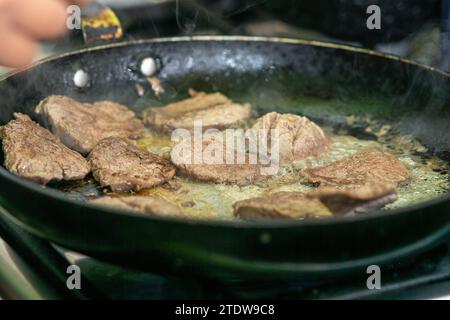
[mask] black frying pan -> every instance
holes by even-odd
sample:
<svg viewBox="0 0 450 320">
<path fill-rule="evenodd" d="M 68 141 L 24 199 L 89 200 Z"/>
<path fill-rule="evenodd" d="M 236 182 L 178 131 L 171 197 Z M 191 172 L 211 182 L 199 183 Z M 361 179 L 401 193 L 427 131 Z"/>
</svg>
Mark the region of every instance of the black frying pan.
<svg viewBox="0 0 450 320">
<path fill-rule="evenodd" d="M 450 144 L 449 76 L 443 72 L 394 57 L 366 50 L 327 43 L 268 38 L 224 37 L 196 37 L 151 40 L 107 45 L 82 50 L 46 60 L 21 73 L 9 75 L 0 82 L 0 124 L 8 123 L 14 112 L 27 113 L 37 120 L 33 112 L 38 101 L 52 94 L 63 94 L 82 101 L 110 99 L 127 105 L 140 112 L 155 96 L 138 97 L 135 87 L 136 83 L 149 86 L 139 71 L 139 62 L 148 55 L 159 60 L 159 76 L 166 88 L 165 102 L 184 97 L 189 87 L 207 91 L 219 90 L 237 101 L 250 101 L 262 112 L 273 110 L 305 114 L 320 122 L 337 126 L 343 125 L 346 114 L 367 114 L 392 124 L 395 130 L 413 135 L 437 155 L 448 159 Z M 446 196 L 405 208 L 346 218 L 337 218 L 314 221 L 204 222 L 151 217 L 94 206 L 86 202 L 71 200 L 63 192 L 29 182 L 11 174 L 0 167 L 0 201 L 14 219 L 33 233 L 68 248 L 105 260 L 156 272 L 245 279 L 258 278 L 307 277 L 331 275 L 335 277 L 348 272 L 364 272 L 369 264 L 388 264 L 408 258 L 441 244 L 450 227 L 450 196 Z M 91 76 L 90 86 L 82 90 L 73 85 L 73 75 L 80 67 Z"/>
</svg>

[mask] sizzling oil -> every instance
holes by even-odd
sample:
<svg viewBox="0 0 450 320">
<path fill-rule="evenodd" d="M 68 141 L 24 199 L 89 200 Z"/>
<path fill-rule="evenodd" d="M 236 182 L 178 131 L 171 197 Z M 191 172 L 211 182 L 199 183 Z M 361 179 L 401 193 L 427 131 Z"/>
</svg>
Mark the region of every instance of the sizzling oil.
<svg viewBox="0 0 450 320">
<path fill-rule="evenodd" d="M 181 177 L 176 177 L 164 185 L 152 189 L 141 191 L 139 195 L 157 196 L 175 203 L 188 218 L 201 219 L 216 219 L 227 220 L 234 219 L 232 205 L 237 201 L 281 191 L 295 191 L 308 192 L 313 188 L 305 184 L 300 177 L 299 172 L 302 168 L 323 166 L 352 155 L 357 152 L 369 147 L 376 147 L 393 153 L 409 169 L 412 178 L 410 184 L 398 189 L 398 200 L 385 208 L 389 209 L 407 206 L 417 202 L 433 199 L 449 191 L 449 175 L 448 165 L 442 160 L 425 156 L 427 150 L 417 142 L 403 135 L 388 134 L 389 128 L 382 128 L 377 134 L 378 140 L 365 140 L 346 135 L 334 134 L 332 128 L 324 128 L 332 142 L 330 150 L 321 156 L 308 158 L 297 162 L 291 166 L 280 168 L 278 174 L 270 180 L 260 184 L 243 186 L 207 183 L 194 181 Z M 138 146 L 168 158 L 172 145 L 170 138 L 147 131 L 145 136 L 138 141 Z"/>
</svg>

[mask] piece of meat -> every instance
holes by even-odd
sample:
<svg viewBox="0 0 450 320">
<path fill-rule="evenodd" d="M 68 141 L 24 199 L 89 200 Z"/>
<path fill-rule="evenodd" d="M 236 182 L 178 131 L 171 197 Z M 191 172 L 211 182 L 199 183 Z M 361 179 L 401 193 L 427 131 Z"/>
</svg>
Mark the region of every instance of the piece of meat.
<svg viewBox="0 0 450 320">
<path fill-rule="evenodd" d="M 364 150 L 344 159 L 335 162 L 325 167 L 303 169 L 302 174 L 307 177 L 309 183 L 319 183 L 322 185 L 339 186 L 337 187 L 348 186 L 360 187 L 370 183 L 399 186 L 407 183 L 410 179 L 410 175 L 406 167 L 393 155 L 375 148 Z"/>
<path fill-rule="evenodd" d="M 269 179 L 272 176 L 265 171 L 266 166 L 256 161 L 251 162 L 250 157 L 248 153 L 241 153 L 234 148 L 231 152 L 234 158 L 232 163 L 227 162 L 227 153 L 226 144 L 222 141 L 206 138 L 204 138 L 198 149 L 190 139 L 181 140 L 172 150 L 171 155 L 171 160 L 177 167 L 182 174 L 201 181 L 230 184 L 240 184 L 238 185 L 253 183 Z"/>
<path fill-rule="evenodd" d="M 277 141 L 272 141 L 273 130 L 278 130 L 279 160 L 280 164 L 289 164 L 295 161 L 303 159 L 310 156 L 317 156 L 328 150 L 330 144 L 329 140 L 321 128 L 309 119 L 305 117 L 292 114 L 280 114 L 275 112 L 271 112 L 257 119 L 251 130 L 265 130 L 263 135 L 267 140 L 268 150 L 271 150 L 270 146 Z"/>
<path fill-rule="evenodd" d="M 167 201 L 160 198 L 143 196 L 135 196 L 117 197 L 103 196 L 105 197 L 98 198 L 91 201 L 93 203 L 99 205 L 118 209 L 144 213 L 157 216 L 173 217 L 182 216 L 181 212 L 177 206 Z"/>
<path fill-rule="evenodd" d="M 189 90 L 190 98 L 161 107 L 151 107 L 144 111 L 143 116 L 145 123 L 156 130 L 170 133 L 175 129 L 181 128 L 191 130 L 194 128 L 195 121 L 201 120 L 203 131 L 212 128 L 222 130 L 237 125 L 251 118 L 252 108 L 250 104 L 242 104 L 234 103 L 220 93 L 207 94 L 203 92 L 197 92 Z"/>
<path fill-rule="evenodd" d="M 310 198 L 305 193 L 299 192 L 278 192 L 267 196 L 254 198 L 235 202 L 233 205 L 235 215 L 245 220 L 264 219 L 300 219 L 316 217 L 325 217 L 332 216 L 332 214 L 328 208 L 320 201 L 316 199 Z"/>
<path fill-rule="evenodd" d="M 1 134 L 3 141 L 3 149 L 5 157 L 4 165 L 10 172 L 41 184 L 45 184 L 51 181 L 72 180 L 77 180 L 82 179 L 91 171 L 88 162 L 78 153 L 68 148 L 46 129 L 31 120 L 31 118 L 27 115 L 16 113 L 14 115 L 16 119 L 11 121 L 1 128 Z"/>
<path fill-rule="evenodd" d="M 309 193 L 295 192 L 280 192 L 272 194 L 268 196 L 254 198 L 236 202 L 233 206 L 235 215 L 245 219 L 260 219 L 265 218 L 294 219 L 318 217 L 324 217 L 334 215 L 350 215 L 357 214 L 379 209 L 397 200 L 397 196 L 394 186 L 372 184 L 355 189 L 338 189 L 331 187 L 323 187 Z"/>
<path fill-rule="evenodd" d="M 176 169 L 170 162 L 152 153 L 140 149 L 127 139 L 114 137 L 110 137 L 102 140 L 97 144 L 91 152 L 88 157 L 94 177 L 101 185 L 110 187 L 112 191 L 121 192 L 150 188 L 163 183 L 172 178 L 175 174 Z"/>
<path fill-rule="evenodd" d="M 387 204 L 397 201 L 397 196 L 395 188 L 393 185 L 372 184 L 368 184 L 361 187 L 353 189 L 339 189 L 332 187 L 322 187 L 308 194 L 308 197 L 320 200 L 325 205 L 336 215 L 351 215 L 375 210 L 383 208 Z"/>
<path fill-rule="evenodd" d="M 39 114 L 45 117 L 48 124 L 52 132 L 68 147 L 86 156 L 98 142 L 108 137 L 139 138 L 144 134 L 144 127 L 142 121 L 136 118 L 134 113 L 125 106 L 109 101 L 102 101 L 91 104 L 89 103 L 82 103 L 68 97 L 55 95 L 47 98 L 40 102 L 35 111 Z"/>
</svg>

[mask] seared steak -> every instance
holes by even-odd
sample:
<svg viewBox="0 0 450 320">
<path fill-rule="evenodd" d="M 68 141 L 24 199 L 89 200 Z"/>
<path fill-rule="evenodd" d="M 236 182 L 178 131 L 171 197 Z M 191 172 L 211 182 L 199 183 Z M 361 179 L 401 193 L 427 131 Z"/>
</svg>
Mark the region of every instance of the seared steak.
<svg viewBox="0 0 450 320">
<path fill-rule="evenodd" d="M 175 167 L 166 160 L 152 153 L 140 149 L 131 142 L 123 138 L 110 137 L 100 141 L 90 153 L 88 159 L 91 165 L 92 171 L 95 178 L 102 186 L 107 186 L 116 192 L 123 192 L 133 190 L 139 190 L 156 186 L 172 178 L 176 172 Z"/>
<path fill-rule="evenodd" d="M 178 207 L 171 203 L 159 198 L 143 196 L 112 197 L 105 196 L 100 198 L 92 200 L 92 203 L 108 207 L 116 208 L 122 210 L 126 210 L 144 213 L 152 215 L 161 216 L 181 216 L 181 213 Z"/>
<path fill-rule="evenodd" d="M 278 130 L 279 160 L 280 164 L 288 164 L 294 161 L 303 159 L 310 156 L 317 156 L 326 151 L 329 146 L 329 141 L 322 129 L 306 117 L 290 114 L 280 114 L 275 112 L 271 112 L 258 119 L 252 128 L 254 130 L 262 130 L 266 133 L 265 137 L 268 141 L 267 145 L 269 146 L 277 141 L 272 141 L 272 130 Z"/>
<path fill-rule="evenodd" d="M 363 186 L 369 183 L 392 185 L 396 186 L 407 183 L 410 179 L 410 175 L 406 167 L 392 154 L 374 148 L 365 150 L 357 153 L 349 157 L 333 163 L 324 167 L 306 169 L 302 172 L 307 178 L 310 183 L 319 183 L 324 185 L 339 186 L 355 186 L 353 187 Z"/>
<path fill-rule="evenodd" d="M 144 129 L 143 123 L 139 119 L 135 118 L 135 114 L 125 106 L 109 101 L 102 101 L 91 104 L 89 103 L 81 103 L 65 96 L 50 96 L 39 103 L 36 109 L 37 113 L 45 116 L 52 132 L 68 147 L 85 155 L 87 155 L 98 142 L 103 139 L 109 137 L 137 138 L 143 135 Z"/>
<path fill-rule="evenodd" d="M 220 93 L 207 94 L 203 92 L 197 92 L 189 90 L 190 98 L 161 107 L 150 107 L 143 113 L 144 122 L 156 130 L 171 133 L 174 129 L 181 128 L 191 130 L 194 126 L 194 121 L 201 120 L 203 129 L 215 128 L 221 130 L 238 124 L 248 120 L 251 116 L 252 108 L 250 104 L 240 104 L 234 103 Z"/>
<path fill-rule="evenodd" d="M 18 113 L 13 114 L 16 119 L 11 121 L 6 125 L 1 128 L 1 134 L 3 141 L 3 148 L 5 156 L 5 160 L 4 164 L 7 169 L 15 174 L 39 183 L 45 184 L 51 181 L 70 180 L 76 180 L 83 179 L 90 171 L 88 163 L 81 155 L 65 146 L 52 134 L 46 129 L 31 120 L 29 116 Z"/>
<path fill-rule="evenodd" d="M 172 149 L 171 156 L 172 161 L 183 174 L 201 181 L 230 184 L 246 184 L 269 179 L 270 175 L 264 173 L 263 167 L 260 163 L 251 164 L 249 154 L 240 152 L 236 150 L 232 150 L 235 162 L 227 164 L 226 153 L 226 144 L 222 141 L 210 139 L 203 139 L 200 150 L 196 150 L 195 146 L 189 138 L 181 142 Z M 222 150 L 221 154 L 215 154 L 216 150 Z M 196 155 L 198 156 L 200 161 L 196 161 Z M 236 159 L 244 159 L 240 163 Z"/>
<path fill-rule="evenodd" d="M 306 193 L 298 192 L 278 192 L 267 196 L 254 198 L 236 202 L 233 205 L 235 215 L 243 219 L 249 220 L 269 218 L 276 219 L 299 219 L 315 217 L 323 217 L 332 216 L 331 212 L 323 203 L 316 199 L 308 198 Z"/>
<path fill-rule="evenodd" d="M 320 188 L 310 193 L 294 192 L 279 192 L 263 197 L 254 198 L 236 202 L 233 206 L 235 215 L 245 219 L 277 218 L 278 219 L 296 219 L 314 217 L 322 217 L 334 215 L 349 215 L 359 213 L 363 213 L 382 208 L 387 204 L 396 201 L 397 197 L 394 187 L 390 186 L 376 185 L 367 185 L 357 189 L 343 190 L 330 187 Z"/>
<path fill-rule="evenodd" d="M 310 198 L 318 199 L 323 203 L 336 215 L 348 215 L 360 213 L 364 213 L 370 211 L 383 208 L 385 205 L 397 201 L 397 196 L 396 191 L 393 185 L 367 184 L 367 185 L 354 189 L 338 189 L 331 187 L 322 187 L 308 194 Z"/>
</svg>

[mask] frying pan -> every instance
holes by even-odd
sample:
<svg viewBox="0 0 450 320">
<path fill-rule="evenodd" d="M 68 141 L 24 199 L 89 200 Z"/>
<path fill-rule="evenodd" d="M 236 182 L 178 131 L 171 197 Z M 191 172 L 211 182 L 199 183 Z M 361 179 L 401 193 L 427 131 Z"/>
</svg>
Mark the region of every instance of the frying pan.
<svg viewBox="0 0 450 320">
<path fill-rule="evenodd" d="M 345 125 L 345 116 L 349 114 L 369 116 L 391 124 L 394 130 L 417 138 L 435 155 L 448 160 L 450 141 L 449 74 L 396 57 L 358 48 L 322 42 L 274 38 L 245 37 L 201 36 L 145 40 L 99 45 L 44 60 L 24 71 L 8 75 L 0 81 L 0 123 L 4 124 L 11 120 L 14 112 L 23 112 L 39 122 L 33 111 L 38 101 L 52 94 L 63 94 L 85 102 L 108 99 L 125 104 L 138 113 L 151 103 L 164 103 L 185 97 L 188 88 L 209 91 L 220 91 L 237 101 L 250 101 L 262 113 L 267 111 L 292 112 L 309 116 L 323 124 Z M 107 261 L 154 272 L 224 279 L 261 279 L 338 277 L 350 274 L 364 274 L 368 265 L 386 266 L 410 259 L 432 248 L 444 244 L 450 227 L 450 195 L 404 208 L 351 217 L 300 221 L 258 221 L 245 223 L 236 221 L 189 221 L 173 218 L 154 217 L 95 206 L 69 197 L 61 191 L 35 184 L 14 175 L 0 167 L 0 203 L 9 212 L 8 216 L 33 234 L 69 249 Z M 160 101 L 148 89 L 146 96 L 140 97 L 136 91 L 136 82 L 148 88 L 147 79 L 139 72 L 140 61 L 150 56 L 158 61 L 158 76 L 167 91 Z M 89 85 L 82 90 L 73 84 L 74 73 L 82 68 L 90 77 Z"/>
</svg>

